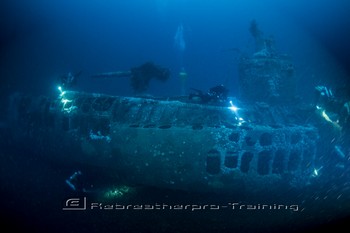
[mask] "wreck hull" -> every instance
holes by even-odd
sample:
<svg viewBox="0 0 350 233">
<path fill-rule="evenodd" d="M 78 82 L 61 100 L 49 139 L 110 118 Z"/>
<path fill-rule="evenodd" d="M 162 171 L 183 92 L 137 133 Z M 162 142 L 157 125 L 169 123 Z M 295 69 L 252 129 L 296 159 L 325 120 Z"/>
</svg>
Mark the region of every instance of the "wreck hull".
<svg viewBox="0 0 350 233">
<path fill-rule="evenodd" d="M 30 97 L 19 95 L 13 97 L 10 112 L 14 140 L 31 143 L 32 149 L 39 150 L 49 158 L 55 161 L 86 164 L 94 166 L 114 177 L 128 183 L 191 191 L 216 192 L 261 192 L 293 187 L 303 187 L 309 183 L 314 167 L 318 134 L 314 127 L 283 122 L 276 123 L 277 119 L 283 119 L 283 110 L 273 109 L 261 105 L 256 118 L 265 117 L 260 123 L 243 123 L 228 107 L 203 105 L 173 100 L 142 98 L 120 97 L 74 92 L 68 92 L 56 99 L 44 97 Z M 248 107 L 242 112 L 239 118 L 253 119 L 256 106 Z M 274 110 L 275 116 L 270 114 Z M 65 99 L 70 102 L 61 101 Z"/>
</svg>

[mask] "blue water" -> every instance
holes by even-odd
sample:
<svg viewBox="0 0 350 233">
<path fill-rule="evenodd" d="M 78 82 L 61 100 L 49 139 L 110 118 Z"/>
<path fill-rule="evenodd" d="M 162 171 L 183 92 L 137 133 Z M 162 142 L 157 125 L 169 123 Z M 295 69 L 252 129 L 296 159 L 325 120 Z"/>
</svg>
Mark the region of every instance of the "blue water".
<svg viewBox="0 0 350 233">
<path fill-rule="evenodd" d="M 272 35 L 276 42 L 276 49 L 291 56 L 295 65 L 298 94 L 307 102 L 311 100 L 315 84 L 335 87 L 349 85 L 350 63 L 350 38 L 349 34 L 350 26 L 350 2 L 346 0 L 311 0 L 307 1 L 297 0 L 211 0 L 107 0 L 103 1 L 83 0 L 37 0 L 33 1 L 19 0 L 1 0 L 0 5 L 0 88 L 1 102 L 0 112 L 6 109 L 6 97 L 16 91 L 38 95 L 57 96 L 57 78 L 69 72 L 83 71 L 74 90 L 128 96 L 134 93 L 127 78 L 94 80 L 91 75 L 104 72 L 125 71 L 149 61 L 171 70 L 171 77 L 164 83 L 153 79 L 145 94 L 157 96 L 174 96 L 183 94 L 179 74 L 183 69 L 187 72 L 186 95 L 191 87 L 206 91 L 213 86 L 223 84 L 230 90 L 230 96 L 236 96 L 238 91 L 238 74 L 237 67 L 241 53 L 251 54 L 254 50 L 254 41 L 249 32 L 250 21 L 255 20 L 265 35 Z M 316 191 L 310 189 L 308 194 L 290 194 L 287 199 L 306 202 L 308 207 L 306 211 L 299 214 L 278 215 L 221 213 L 203 212 L 197 214 L 189 212 L 179 214 L 171 212 L 145 214 L 141 213 L 63 213 L 61 209 L 62 200 L 70 194 L 63 180 L 74 170 L 74 165 L 52 164 L 36 154 L 27 154 L 26 148 L 9 148 L 1 131 L 1 172 L 2 216 L 6 215 L 10 226 L 17 228 L 22 223 L 23 228 L 64 232 L 229 232 L 274 232 L 280 229 L 295 231 L 310 231 L 326 224 L 330 227 L 347 217 L 345 201 L 337 202 L 340 193 L 331 189 L 333 184 L 325 184 Z M 153 200 L 200 200 L 205 202 L 216 198 L 209 196 L 199 197 L 195 194 L 166 191 L 143 190 L 134 200 L 141 200 L 146 196 Z M 0 120 L 5 118 L 1 113 Z"/>
<path fill-rule="evenodd" d="M 298 80 L 306 80 L 312 84 L 319 82 L 333 83 L 342 80 L 344 76 L 337 65 L 345 69 L 349 68 L 346 56 L 349 52 L 348 31 L 350 20 L 347 16 L 349 2 L 338 0 L 331 3 L 327 1 L 282 1 L 228 1 L 222 0 L 214 1 L 186 0 L 174 1 L 158 0 L 104 1 L 100 3 L 93 1 L 49 1 L 39 0 L 32 2 L 15 0 L 1 2 L 1 67 L 2 81 L 10 90 L 27 89 L 48 93 L 54 89 L 52 84 L 57 76 L 70 72 L 83 71 L 78 87 L 83 90 L 123 95 L 131 94 L 127 80 L 98 81 L 90 79 L 90 75 L 95 73 L 130 69 L 147 61 L 152 61 L 171 69 L 173 77 L 165 84 L 160 86 L 156 83 L 151 86 L 150 93 L 160 95 L 170 94 L 175 95 L 180 93 L 178 73 L 183 65 L 188 73 L 188 85 L 205 90 L 212 86 L 222 83 L 229 85 L 233 96 L 237 90 L 237 53 L 228 50 L 235 48 L 249 52 L 253 50 L 253 40 L 248 30 L 250 21 L 255 19 L 266 35 L 273 35 L 277 43 L 277 47 L 280 52 L 289 54 L 293 57 L 298 72 Z M 181 62 L 177 54 L 174 39 L 179 25 L 183 25 L 183 34 L 186 45 Z"/>
</svg>

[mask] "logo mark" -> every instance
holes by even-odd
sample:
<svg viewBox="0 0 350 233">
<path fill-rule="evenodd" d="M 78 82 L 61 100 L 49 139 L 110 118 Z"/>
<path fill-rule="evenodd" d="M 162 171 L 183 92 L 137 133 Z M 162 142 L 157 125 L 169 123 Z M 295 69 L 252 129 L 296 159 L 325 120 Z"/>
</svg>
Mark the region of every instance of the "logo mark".
<svg viewBox="0 0 350 233">
<path fill-rule="evenodd" d="M 86 197 L 82 198 L 71 198 L 66 200 L 64 204 L 63 210 L 86 210 Z"/>
</svg>

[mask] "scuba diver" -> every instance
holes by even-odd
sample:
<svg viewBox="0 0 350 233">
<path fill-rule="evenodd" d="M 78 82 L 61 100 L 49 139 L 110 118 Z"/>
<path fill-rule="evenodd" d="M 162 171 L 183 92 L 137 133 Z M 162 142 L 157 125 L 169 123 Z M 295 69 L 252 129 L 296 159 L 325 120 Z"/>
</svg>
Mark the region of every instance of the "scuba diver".
<svg viewBox="0 0 350 233">
<path fill-rule="evenodd" d="M 223 102 L 227 100 L 229 90 L 222 85 L 220 85 L 210 88 L 209 92 L 207 93 L 211 96 L 211 100 L 213 100 L 215 102 Z"/>
<path fill-rule="evenodd" d="M 350 126 L 350 92 L 348 88 L 344 87 L 338 88 L 334 94 L 331 89 L 324 86 L 316 86 L 315 89 L 316 93 L 315 104 L 317 111 L 322 118 L 331 124 L 336 133 L 333 138 L 331 143 L 334 145 L 332 151 L 330 151 L 330 155 L 328 163 L 329 166 L 334 166 L 338 168 L 345 169 L 350 171 Z M 325 134 L 330 135 L 334 135 L 329 133 L 328 127 L 325 130 Z"/>
<path fill-rule="evenodd" d="M 337 101 L 331 89 L 324 86 L 316 86 L 315 89 L 315 103 L 314 101 L 315 106 L 317 106 L 324 109 L 327 109 L 328 111 L 337 112 L 337 110 L 340 106 L 335 102 Z"/>
<path fill-rule="evenodd" d="M 324 86 L 316 86 L 315 89 L 316 94 L 315 95 L 315 100 L 314 105 L 323 115 L 328 117 L 330 121 L 339 125 L 342 129 L 349 121 L 348 119 L 350 115 L 350 101 L 349 103 L 350 98 L 349 94 L 348 94 L 341 89 L 338 89 L 334 95 L 331 89 Z"/>
<path fill-rule="evenodd" d="M 204 104 L 213 103 L 217 104 L 218 103 L 225 103 L 227 102 L 228 94 L 229 90 L 222 85 L 211 87 L 207 93 L 204 93 L 200 90 L 192 88 L 190 89 L 195 92 L 194 93 L 190 93 L 189 98 L 190 100 L 202 103 Z"/>
<path fill-rule="evenodd" d="M 158 66 L 151 62 L 147 62 L 137 67 L 134 67 L 127 71 L 121 71 L 102 73 L 92 75 L 92 77 L 97 78 L 125 77 L 131 79 L 131 85 L 135 92 L 137 93 L 141 93 L 147 90 L 149 85 L 150 80 L 153 79 L 153 78 L 164 82 L 165 81 L 170 77 L 170 71 L 169 69 Z"/>
<path fill-rule="evenodd" d="M 71 88 L 77 84 L 77 78 L 81 75 L 82 71 L 76 72 L 78 73 L 73 74 L 70 72 L 67 74 L 63 75 L 59 77 L 59 84 L 63 89 L 67 89 Z"/>
</svg>

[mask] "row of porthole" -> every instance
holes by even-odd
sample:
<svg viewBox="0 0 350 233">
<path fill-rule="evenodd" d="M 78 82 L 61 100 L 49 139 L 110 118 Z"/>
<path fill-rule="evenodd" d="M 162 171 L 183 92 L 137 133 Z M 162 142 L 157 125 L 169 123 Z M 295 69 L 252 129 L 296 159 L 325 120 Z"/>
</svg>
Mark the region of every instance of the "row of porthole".
<svg viewBox="0 0 350 233">
<path fill-rule="evenodd" d="M 103 97 L 97 98 L 91 97 L 81 98 L 77 97 L 75 101 L 75 106 L 76 106 L 83 111 L 82 112 L 86 113 L 90 111 L 109 111 L 116 99 L 117 98 L 111 97 Z"/>
<path fill-rule="evenodd" d="M 264 133 L 260 135 L 259 140 L 259 144 L 262 146 L 267 146 L 272 145 L 273 139 L 272 140 L 272 135 L 269 133 Z M 228 137 L 229 140 L 235 142 L 239 142 L 240 138 L 240 134 L 239 132 L 235 132 L 231 134 Z M 257 140 L 256 140 L 249 136 L 245 136 L 244 140 L 247 146 L 253 146 L 255 145 Z M 296 133 L 291 135 L 291 144 L 297 144 L 302 138 L 300 134 L 296 134 Z"/>
<path fill-rule="evenodd" d="M 277 150 L 273 159 L 272 157 L 272 151 L 265 150 L 258 153 L 258 157 L 257 172 L 260 175 L 268 175 L 270 171 L 270 163 L 272 167 L 271 172 L 275 174 L 281 174 L 285 172 L 285 170 L 289 171 L 293 171 L 297 169 L 301 161 L 301 153 L 296 150 L 291 151 L 286 165 L 288 167 L 285 167 L 285 162 L 287 152 L 283 150 Z M 231 169 L 239 167 L 240 171 L 244 173 L 248 173 L 250 166 L 250 162 L 252 161 L 254 154 L 250 152 L 246 152 L 242 154 L 240 166 L 238 164 L 238 155 L 234 152 L 228 152 L 225 157 L 224 166 Z M 213 149 L 208 152 L 206 164 L 206 169 L 209 174 L 215 175 L 220 173 L 221 165 L 221 159 L 219 151 Z M 272 158 L 273 160 L 271 164 Z"/>
<path fill-rule="evenodd" d="M 149 124 L 145 125 L 133 124 L 134 125 L 129 125 L 130 128 L 155 128 L 164 129 L 168 129 L 172 127 L 171 125 L 162 125 L 158 126 L 155 124 Z"/>
<path fill-rule="evenodd" d="M 157 126 L 156 124 L 149 124 L 145 125 L 137 124 L 133 124 L 128 126 L 131 128 L 155 128 L 164 129 L 168 129 L 172 127 L 172 125 L 169 125 L 171 124 Z M 192 125 L 192 129 L 195 130 L 199 130 L 203 129 L 203 126 L 198 124 L 198 125 L 196 124 L 194 125 Z"/>
<path fill-rule="evenodd" d="M 261 146 L 267 146 L 272 144 L 272 135 L 269 133 L 262 133 L 259 138 L 259 142 Z M 239 132 L 235 132 L 231 134 L 228 137 L 229 140 L 234 142 L 238 142 L 240 139 L 240 134 Z M 256 141 L 252 137 L 248 136 L 245 137 L 245 142 L 248 146 L 252 146 L 255 145 Z"/>
</svg>

